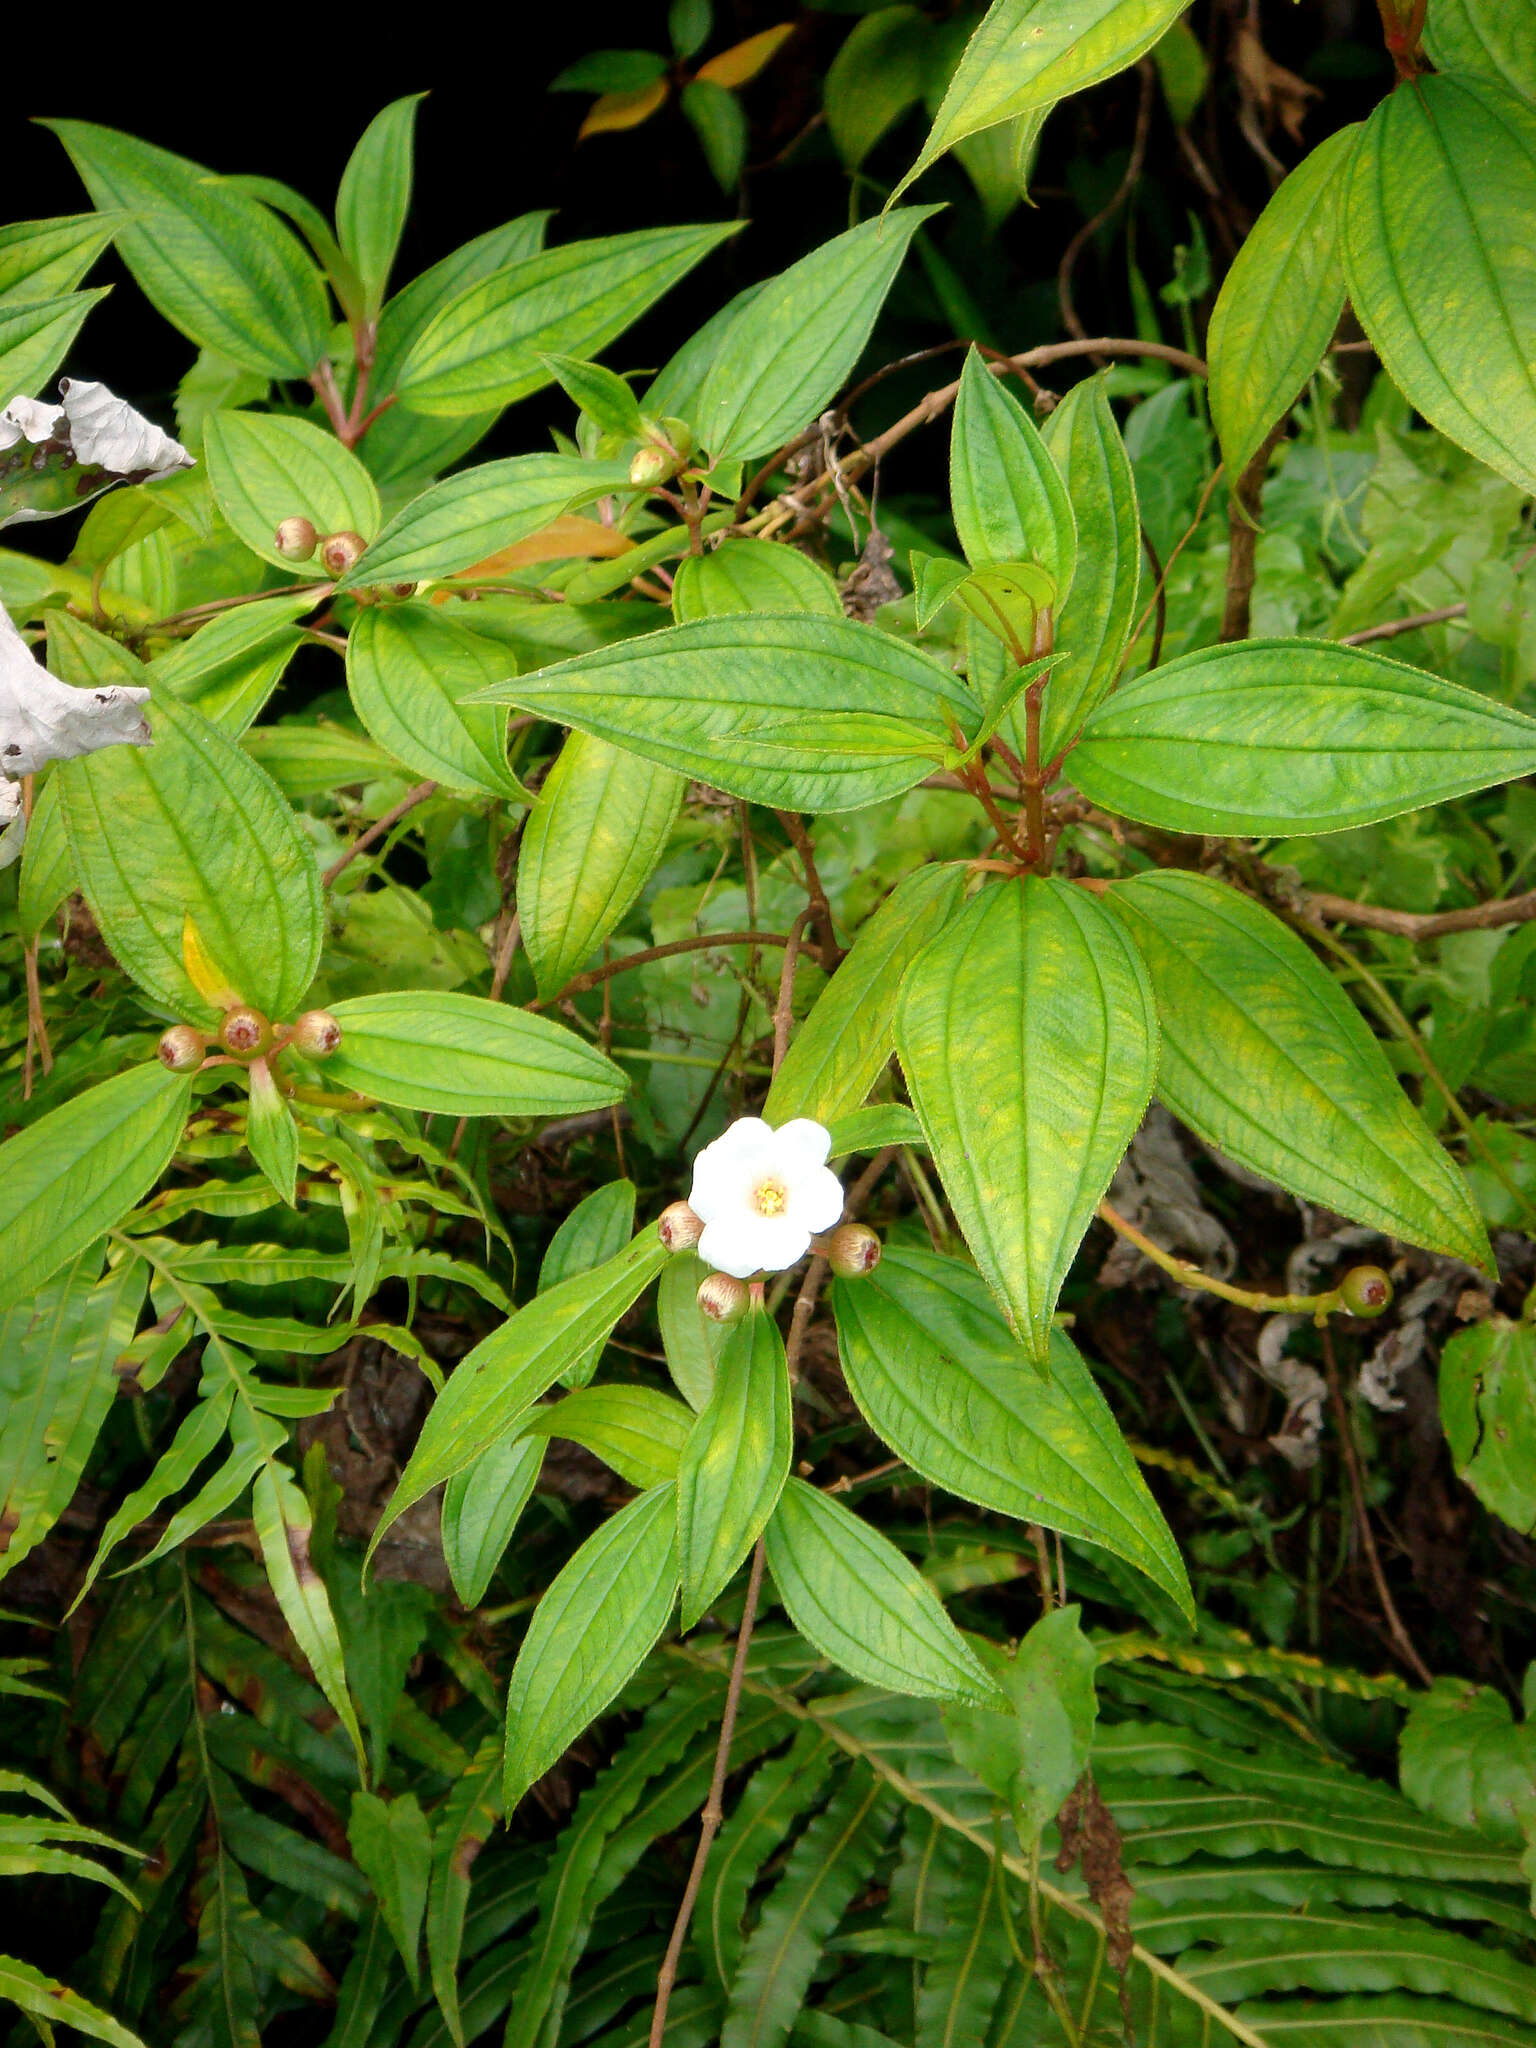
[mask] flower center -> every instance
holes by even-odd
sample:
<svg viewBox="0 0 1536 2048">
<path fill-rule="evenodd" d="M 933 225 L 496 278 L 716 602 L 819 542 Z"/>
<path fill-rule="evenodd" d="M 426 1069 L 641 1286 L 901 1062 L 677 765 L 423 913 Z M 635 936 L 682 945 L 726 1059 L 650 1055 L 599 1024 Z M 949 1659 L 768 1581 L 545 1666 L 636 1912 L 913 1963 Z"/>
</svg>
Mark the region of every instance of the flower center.
<svg viewBox="0 0 1536 2048">
<path fill-rule="evenodd" d="M 788 1191 L 782 1180 L 770 1177 L 760 1182 L 752 1192 L 751 1203 L 756 1212 L 762 1217 L 776 1217 L 784 1213 L 788 1198 Z"/>
</svg>

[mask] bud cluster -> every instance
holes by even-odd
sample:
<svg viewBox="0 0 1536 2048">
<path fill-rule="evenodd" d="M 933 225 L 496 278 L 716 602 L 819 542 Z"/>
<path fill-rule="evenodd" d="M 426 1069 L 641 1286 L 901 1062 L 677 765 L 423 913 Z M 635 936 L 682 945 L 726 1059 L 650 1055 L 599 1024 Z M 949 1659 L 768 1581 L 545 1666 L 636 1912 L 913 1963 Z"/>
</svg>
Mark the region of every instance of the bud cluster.
<svg viewBox="0 0 1536 2048">
<path fill-rule="evenodd" d="M 366 544 L 361 535 L 349 529 L 322 535 L 308 518 L 301 515 L 293 515 L 282 520 L 275 529 L 274 542 L 277 551 L 285 560 L 297 563 L 312 559 L 318 551 L 320 563 L 329 576 L 339 578 L 352 568 L 364 552 Z"/>
</svg>

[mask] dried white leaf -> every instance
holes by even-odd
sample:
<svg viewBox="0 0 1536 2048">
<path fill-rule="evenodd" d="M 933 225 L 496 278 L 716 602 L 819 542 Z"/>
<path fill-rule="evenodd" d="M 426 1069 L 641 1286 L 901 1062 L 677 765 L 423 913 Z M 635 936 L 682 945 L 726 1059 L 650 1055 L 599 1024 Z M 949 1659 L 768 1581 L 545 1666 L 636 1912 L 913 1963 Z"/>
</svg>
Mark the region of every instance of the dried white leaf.
<svg viewBox="0 0 1536 2048">
<path fill-rule="evenodd" d="M 20 856 L 25 838 L 26 820 L 22 806 L 22 791 L 20 783 L 0 780 L 0 869 L 10 865 Z"/>
<path fill-rule="evenodd" d="M 100 467 L 118 476 L 142 482 L 158 481 L 194 464 L 194 459 L 183 446 L 100 383 L 67 378 L 60 381 L 64 416 L 77 460 L 83 465 Z"/>
<path fill-rule="evenodd" d="M 1115 1176 L 1110 1193 L 1111 1204 L 1163 1248 L 1189 1258 L 1216 1277 L 1228 1278 L 1236 1265 L 1236 1249 L 1225 1227 L 1203 1207 L 1201 1191 L 1189 1163 L 1172 1117 L 1159 1104 L 1150 1108 Z M 1103 1285 L 1169 1285 L 1167 1278 L 1130 1242 L 1117 1237 L 1097 1276 Z"/>
<path fill-rule="evenodd" d="M 139 707 L 149 700 L 149 689 L 127 686 L 76 688 L 57 680 L 37 661 L 7 613 L 0 609 L 0 769 L 11 778 L 33 773 L 49 761 L 70 758 L 108 746 L 123 744 L 148 745 L 153 735 Z"/>
<path fill-rule="evenodd" d="M 1252 1363 L 1265 1379 L 1287 1398 L 1287 1411 L 1278 1430 L 1269 1437 L 1270 1444 L 1298 1470 L 1309 1469 L 1318 1458 L 1323 1406 L 1329 1392 L 1324 1378 L 1309 1365 L 1286 1355 L 1285 1348 L 1291 1335 L 1309 1319 L 1303 1316 L 1278 1315 L 1267 1318 L 1260 1330 Z"/>
<path fill-rule="evenodd" d="M 56 437 L 63 429 L 65 421 L 64 409 L 26 396 L 16 396 L 0 413 L 0 451 L 23 440 L 37 446 Z"/>
</svg>

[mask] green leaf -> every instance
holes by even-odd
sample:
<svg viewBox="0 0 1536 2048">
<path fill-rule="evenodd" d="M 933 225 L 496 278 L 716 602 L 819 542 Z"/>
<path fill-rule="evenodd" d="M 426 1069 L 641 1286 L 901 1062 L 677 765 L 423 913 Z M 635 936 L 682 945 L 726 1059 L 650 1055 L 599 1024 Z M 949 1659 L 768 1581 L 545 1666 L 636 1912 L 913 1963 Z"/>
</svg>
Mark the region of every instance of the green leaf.
<svg viewBox="0 0 1536 2048">
<path fill-rule="evenodd" d="M 875 1153 L 890 1145 L 926 1148 L 926 1141 L 915 1113 L 906 1105 L 892 1102 L 875 1104 L 846 1112 L 834 1119 L 829 1129 L 831 1144 L 829 1157 L 833 1160 L 857 1153 Z"/>
<path fill-rule="evenodd" d="M 549 354 L 544 357 L 552 376 L 581 412 L 585 413 L 602 432 L 633 438 L 645 432 L 645 422 L 630 382 L 602 365 L 569 355 Z"/>
<path fill-rule="evenodd" d="M 692 1252 L 675 1254 L 662 1269 L 657 1294 L 657 1314 L 668 1370 L 677 1388 L 696 1412 L 706 1408 L 714 1389 L 720 1358 L 730 1335 L 727 1327 L 704 1316 L 696 1296 L 710 1269 Z"/>
<path fill-rule="evenodd" d="M 202 1025 L 216 1022 L 220 1011 L 194 986 L 184 962 L 184 936 L 188 917 L 231 988 L 270 1017 L 284 1017 L 298 1004 L 314 976 L 323 935 L 319 880 L 314 850 L 276 786 L 241 748 L 189 706 L 163 693 L 151 703 L 152 746 L 107 748 L 61 764 L 59 777 L 65 822 L 79 884 L 116 959 L 149 994 L 176 1013 Z"/>
<path fill-rule="evenodd" d="M 977 1505 L 1096 1544 L 1134 1565 L 1191 1615 L 1191 1596 L 1178 1549 L 1084 1360 L 1060 1331 L 1052 1335 L 1049 1382 L 1025 1370 L 1023 1355 L 980 1276 L 959 1261 L 889 1244 L 877 1269 L 864 1280 L 834 1283 L 833 1300 L 847 1385 L 869 1424 L 899 1458 L 933 1484 Z"/>
<path fill-rule="evenodd" d="M 493 1444 L 448 1481 L 443 1498 L 441 1524 L 443 1551 L 455 1590 L 464 1608 L 479 1607 L 536 1483 L 544 1457 L 545 1440 L 513 1436 Z"/>
<path fill-rule="evenodd" d="M 943 154 L 965 138 L 1007 120 L 1041 110 L 1126 68 L 1151 47 L 1183 10 L 1180 0 L 1089 0 L 1068 9 L 1058 0 L 995 0 L 963 51 L 918 160 L 892 193 L 893 200 Z"/>
<path fill-rule="evenodd" d="M 946 754 L 946 718 L 974 717 L 974 701 L 954 674 L 913 647 L 851 621 L 795 613 L 700 620 L 587 654 L 496 686 L 486 701 L 507 702 L 634 751 L 659 764 L 751 801 L 816 813 L 857 808 L 911 788 Z"/>
<path fill-rule="evenodd" d="M 49 1974 L 13 1957 L 0 1955 L 0 1995 L 32 2018 L 41 2029 L 56 2026 L 71 2029 L 114 2048 L 145 2048 L 139 2036 Z"/>
<path fill-rule="evenodd" d="M 1220 1152 L 1297 1194 L 1392 1235 L 1492 1270 L 1486 1235 L 1463 1176 L 1425 1126 L 1357 1009 L 1305 944 L 1265 908 L 1212 877 L 1168 870 L 1114 885 L 1104 900 L 1129 930 L 1151 979 L 1162 1029 L 1157 1092 L 1173 1113 Z"/>
<path fill-rule="evenodd" d="M 537 532 L 562 513 L 611 492 L 630 489 L 627 463 L 590 461 L 575 455 L 554 453 L 521 456 L 479 465 L 433 484 L 396 514 L 341 582 L 343 588 L 438 578 L 469 568 L 501 549 Z"/>
<path fill-rule="evenodd" d="M 295 563 L 278 551 L 274 534 L 281 520 L 301 516 L 310 520 L 321 537 L 347 530 L 367 539 L 377 530 L 381 516 L 376 486 L 364 466 L 331 435 L 302 419 L 240 411 L 210 414 L 203 431 L 210 485 L 221 512 L 240 539 L 261 559 L 307 580 L 325 573 L 319 562 Z"/>
<path fill-rule="evenodd" d="M 960 909 L 967 873 L 960 863 L 932 863 L 905 877 L 861 928 L 851 949 L 795 1034 L 769 1090 L 763 1114 L 774 1126 L 801 1116 L 829 1125 L 862 1105 L 894 1050 L 894 1019 L 900 982 L 912 962 Z"/>
<path fill-rule="evenodd" d="M 1142 550 L 1139 509 L 1132 466 L 1110 408 L 1105 374 L 1077 384 L 1046 421 L 1043 438 L 1068 492 L 1077 532 L 1076 564 L 1069 593 L 1057 608 L 1055 627 L 1056 656 L 1044 696 L 1040 747 L 1042 761 L 1051 761 L 1071 739 L 1084 718 L 1113 687 L 1136 616 Z"/>
<path fill-rule="evenodd" d="M 750 537 L 734 537 L 703 555 L 686 555 L 673 578 L 672 603 L 677 622 L 754 612 L 807 611 L 841 619 L 843 612 L 838 589 L 827 572 L 795 548 Z"/>
<path fill-rule="evenodd" d="M 281 594 L 210 617 L 190 638 L 173 644 L 149 665 L 150 681 L 188 703 L 233 739 L 241 737 L 259 714 L 304 637 L 294 621 L 313 604 L 307 593 Z"/>
<path fill-rule="evenodd" d="M 55 1277 L 47 1287 L 0 1317 L 0 1524 L 8 1533 L 0 1573 L 14 1569 L 44 1538 L 73 1499 L 117 1389 L 112 1367 L 134 1333 L 148 1275 L 142 1260 L 126 1259 L 99 1279 L 100 1251 L 91 1249 Z"/>
<path fill-rule="evenodd" d="M 388 1803 L 374 1794 L 361 1790 L 353 1794 L 348 1822 L 348 1841 L 359 1868 L 368 1879 L 414 1990 L 419 1983 L 419 1946 L 427 1899 L 432 1847 L 430 1828 L 414 1793 L 397 1793 Z"/>
<path fill-rule="evenodd" d="M 75 889 L 74 870 L 61 806 L 59 777 L 56 771 L 43 785 L 35 803 L 22 854 L 17 899 L 17 918 L 24 944 L 35 944 L 45 925 L 51 921 L 61 902 Z"/>
<path fill-rule="evenodd" d="M 914 233 L 938 208 L 908 208 L 891 217 L 868 221 L 832 239 L 765 284 L 739 312 L 719 340 L 692 418 L 701 443 L 716 461 L 769 454 L 814 419 L 845 381 L 859 358 Z"/>
<path fill-rule="evenodd" d="M 458 1993 L 458 1966 L 469 1899 L 471 1868 L 502 1815 L 500 1739 L 494 1736 L 478 1746 L 471 1765 L 456 1781 L 438 1814 L 435 1827 L 426 1929 L 433 1990 L 452 2039 L 462 2047 L 464 2036 Z"/>
<path fill-rule="evenodd" d="M 156 1061 L 85 1090 L 7 1140 L 0 1150 L 0 1234 L 8 1254 L 0 1278 L 0 1307 L 25 1300 L 135 1206 L 159 1178 L 175 1152 L 191 1102 L 191 1076 L 170 1074 Z"/>
<path fill-rule="evenodd" d="M 565 1565 L 541 1599 L 523 1641 L 509 1682 L 504 1800 L 509 1812 L 536 1779 L 556 1763 L 578 1734 L 612 1701 L 666 1628 L 677 1594 L 674 1487 L 670 1482 L 642 1494 L 602 1525 Z"/>
<path fill-rule="evenodd" d="M 358 1720 L 348 1691 L 339 1635 L 325 1584 L 309 1555 L 313 1516 L 308 1500 L 284 1464 L 269 1457 L 255 1477 L 252 1495 L 252 1515 L 269 1583 L 289 1628 L 312 1673 L 350 1740 L 365 1782 L 367 1767 Z"/>
<path fill-rule="evenodd" d="M 649 49 L 600 49 L 589 52 L 559 72 L 546 89 L 553 91 L 587 91 L 600 94 L 636 92 L 666 74 L 666 58 Z"/>
<path fill-rule="evenodd" d="M 695 1421 L 684 1445 L 677 1474 L 678 1552 L 682 1583 L 681 1627 L 690 1631 L 735 1575 L 775 1510 L 789 1472 L 793 1443 L 791 1394 L 782 1338 L 770 1315 L 756 1311 L 734 1327 L 721 1354 L 710 1399 Z"/>
<path fill-rule="evenodd" d="M 403 403 L 418 412 L 454 416 L 505 406 L 552 381 L 544 354 L 596 355 L 717 246 L 739 230 L 740 222 L 706 226 L 661 228 L 574 243 L 515 262 L 468 288 L 427 323 L 400 365 L 395 385 Z"/>
<path fill-rule="evenodd" d="M 693 128 L 715 181 L 727 195 L 737 190 L 745 161 L 748 136 L 745 112 L 737 95 L 713 80 L 700 77 L 686 82 L 680 94 L 681 109 Z"/>
<path fill-rule="evenodd" d="M 346 663 L 348 687 L 359 718 L 377 743 L 414 771 L 449 788 L 529 802 L 533 801 L 507 760 L 507 713 L 492 706 L 463 701 L 505 673 L 506 658 L 499 649 L 435 607 L 413 603 L 360 609 L 348 637 Z"/>
<path fill-rule="evenodd" d="M 541 997 L 555 996 L 588 961 L 627 915 L 666 848 L 686 787 L 683 776 L 601 739 L 573 731 L 543 783 L 523 836 L 517 880 L 517 900 L 523 940 Z"/>
<path fill-rule="evenodd" d="M 1536 1528 L 1536 1327 L 1496 1316 L 1451 1336 L 1442 1352 L 1439 1375 L 1440 1418 L 1457 1472 L 1490 1512 L 1525 1534 Z M 1477 1262 L 1488 1271 L 1496 1270 L 1486 1254 Z"/>
<path fill-rule="evenodd" d="M 1123 687 L 1092 713 L 1070 758 L 1071 779 L 1091 801 L 1136 820 L 1174 831 L 1242 836 L 1331 832 L 1371 822 L 1529 773 L 1536 764 L 1536 722 L 1478 693 L 1362 649 L 1299 639 L 1221 645 L 1181 657 Z"/>
<path fill-rule="evenodd" d="M 933 27 L 917 7 L 905 4 L 880 7 L 856 23 L 828 67 L 824 82 L 824 107 L 829 133 L 845 169 L 856 170 L 890 126 L 924 97 L 933 45 Z"/>
<path fill-rule="evenodd" d="M 920 631 L 929 625 L 968 578 L 968 565 L 949 557 L 932 556 L 914 548 L 910 557 L 914 588 L 914 611 L 916 623 Z"/>
<path fill-rule="evenodd" d="M 0 389 L 16 395 L 33 396 L 64 360 L 89 312 L 107 294 L 108 287 L 35 302 L 0 305 Z"/>
<path fill-rule="evenodd" d="M 1047 1613 L 1029 1630 L 1010 1659 L 995 1651 L 987 1660 L 1013 1711 L 1004 1714 L 985 1707 L 951 1704 L 945 1708 L 945 1724 L 958 1759 L 1009 1807 L 1025 1851 L 1031 1851 L 1087 1767 L 1097 1718 L 1095 1679 L 1099 1653 L 1080 1628 L 1081 1608 L 1073 1604 Z"/>
<path fill-rule="evenodd" d="M 510 1006 L 455 992 L 428 989 L 349 998 L 331 1006 L 343 1032 L 340 1048 L 325 1062 L 328 1081 L 402 1107 L 452 1115 L 556 1115 L 608 1105 L 627 1092 L 628 1080 L 612 1062 L 563 1026 Z"/>
<path fill-rule="evenodd" d="M 696 1921 L 696 1939 L 710 1976 L 722 1990 L 729 1988 L 737 1976 L 743 1945 L 742 1923 L 746 1917 L 748 1898 L 765 1864 L 776 1855 L 799 1817 L 820 1803 L 837 1752 L 826 1730 L 809 1723 L 799 1729 L 788 1750 L 754 1772 L 738 1796 L 706 1866 Z M 810 1869 L 828 1868 L 827 1858 L 819 1854 Z M 835 1858 L 835 1868 L 842 1873 L 846 1855 Z"/>
<path fill-rule="evenodd" d="M 535 1408 L 522 1424 L 521 1435 L 543 1441 L 556 1437 L 580 1444 L 603 1460 L 626 1482 L 644 1488 L 671 1481 L 677 1474 L 679 1458 L 694 1418 L 684 1405 L 658 1389 L 637 1385 L 582 1387 L 561 1399 Z"/>
<path fill-rule="evenodd" d="M 374 1533 L 370 1553 L 396 1518 L 433 1487 L 469 1466 L 483 1450 L 505 1437 L 569 1364 L 606 1335 L 662 1267 L 668 1256 L 654 1228 L 646 1228 L 619 1254 L 603 1266 L 575 1276 L 541 1294 L 480 1343 L 459 1363 L 430 1411 L 404 1473 Z"/>
<path fill-rule="evenodd" d="M 993 1680 L 952 1624 L 937 1595 L 896 1547 L 840 1502 L 792 1475 L 767 1526 L 767 1563 L 794 1626 L 827 1658 L 857 1679 L 895 1692 L 931 1698 L 991 1701 L 997 1696 Z"/>
<path fill-rule="evenodd" d="M 337 233 L 342 250 L 360 276 L 364 290 L 363 314 L 371 319 L 382 304 L 410 205 L 413 170 L 413 146 L 416 106 L 424 94 L 417 93 L 394 101 L 380 112 L 366 128 L 341 177 L 336 206 Z"/>
<path fill-rule="evenodd" d="M 1503 0 L 1435 0 L 1424 29 L 1424 46 L 1438 71 L 1488 75 L 1528 99 L 1536 98 L 1536 24 L 1528 8 L 1504 6 Z"/>
<path fill-rule="evenodd" d="M 1026 412 L 973 348 L 967 354 L 953 417 L 950 454 L 950 482 L 954 523 L 969 564 L 1038 562 L 1051 577 L 1061 598 L 1071 586 L 1076 554 L 1076 526 L 1067 491 L 1046 444 Z"/>
<path fill-rule="evenodd" d="M 149 302 L 177 329 L 198 344 L 250 369 L 281 378 L 307 378 L 327 349 L 330 325 L 320 275 L 293 237 L 263 206 L 225 186 L 193 162 L 113 130 L 80 121 L 43 121 L 60 137 L 98 210 L 118 210 L 130 217 L 116 231 L 117 248 Z"/>
<path fill-rule="evenodd" d="M 1423 1810 L 1452 1827 L 1481 1833 L 1516 1847 L 1527 1839 L 1526 1828 L 1536 1813 L 1536 1723 L 1528 1718 L 1516 1725 L 1507 1699 L 1496 1689 L 1442 1677 L 1429 1692 L 1414 1697 L 1400 1734 L 1400 1770 L 1402 1790 Z M 1457 1346 L 1480 1332 L 1466 1330 L 1450 1341 Z"/>
<path fill-rule="evenodd" d="M 1351 164 L 1344 216 L 1345 267 L 1350 301 L 1390 378 L 1428 422 L 1529 493 L 1536 488 L 1536 379 L 1530 340 L 1536 328 L 1536 275 L 1519 257 L 1527 223 L 1536 209 L 1536 107 L 1486 77 L 1424 77 L 1383 99 L 1365 125 Z"/>
<path fill-rule="evenodd" d="M 633 1183 L 621 1178 L 598 1188 L 584 1198 L 561 1222 L 550 1242 L 541 1265 L 538 1287 L 540 1292 L 575 1274 L 588 1271 L 620 1253 L 633 1233 L 636 1191 Z M 567 1387 L 586 1385 L 595 1369 L 603 1349 L 599 1345 L 576 1361 L 561 1378 Z"/>
<path fill-rule="evenodd" d="M 1208 329 L 1209 401 L 1230 484 L 1235 486 L 1267 437 L 1318 366 L 1338 324 L 1345 295 L 1340 235 L 1349 162 L 1362 128 L 1358 123 L 1343 127 L 1321 143 L 1285 178 L 1239 249 L 1218 296 Z"/>
<path fill-rule="evenodd" d="M 20 222 L 0 227 L 0 300 L 33 303 L 73 292 L 116 234 L 120 221 L 115 215 L 93 213 Z"/>
<path fill-rule="evenodd" d="M 966 1239 L 1033 1360 L 1045 1368 L 1057 1298 L 1084 1233 L 1150 1098 L 1156 1068 L 1157 1030 L 1151 990 L 1135 950 L 1109 913 L 1088 893 L 1067 882 L 1031 877 L 985 889 L 916 960 L 904 980 L 896 1020 L 896 1045 L 920 1122 Z M 978 1015 L 992 1020 L 986 1032 L 976 1030 Z"/>
<path fill-rule="evenodd" d="M 264 1059 L 256 1059 L 248 1069 L 249 1095 L 246 1139 L 252 1159 L 288 1206 L 295 1207 L 299 1136 L 292 1112 Z"/>
</svg>

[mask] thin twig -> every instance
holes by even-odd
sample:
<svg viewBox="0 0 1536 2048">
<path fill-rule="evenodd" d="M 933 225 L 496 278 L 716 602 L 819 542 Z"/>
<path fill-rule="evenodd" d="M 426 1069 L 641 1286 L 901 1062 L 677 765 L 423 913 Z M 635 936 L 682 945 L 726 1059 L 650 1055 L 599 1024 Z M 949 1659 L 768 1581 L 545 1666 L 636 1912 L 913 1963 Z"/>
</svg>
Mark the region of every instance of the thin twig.
<svg viewBox="0 0 1536 2048">
<path fill-rule="evenodd" d="M 1140 65 L 1140 96 L 1131 150 L 1122 181 L 1103 207 L 1080 227 L 1066 247 L 1058 267 L 1057 292 L 1063 323 L 1074 339 L 1086 339 L 1086 331 L 1076 311 L 1072 293 L 1072 277 L 1079 256 L 1095 235 L 1116 215 L 1129 198 L 1141 176 L 1148 142 L 1157 74 L 1153 61 L 1144 58 Z"/>
<path fill-rule="evenodd" d="M 813 842 L 801 818 L 793 811 L 777 810 L 775 814 L 799 854 L 805 873 L 805 885 L 819 934 L 818 949 L 820 963 L 826 972 L 833 973 L 842 956 L 835 937 L 831 907 L 816 864 Z"/>
<path fill-rule="evenodd" d="M 1406 1630 L 1388 1587 L 1366 1507 L 1362 1477 L 1348 1410 L 1343 1395 L 1330 1330 L 1324 1325 L 1323 1348 L 1331 1401 L 1350 1490 L 1356 1526 L 1385 1622 L 1393 1644 L 1404 1663 L 1426 1687 L 1433 1685 L 1433 1677 Z"/>
<path fill-rule="evenodd" d="M 1270 458 L 1283 433 L 1289 416 L 1289 410 L 1277 421 L 1237 481 L 1229 505 L 1229 538 L 1223 618 L 1219 638 L 1222 643 L 1238 642 L 1249 637 L 1252 594 L 1256 577 L 1256 549 L 1259 536 L 1258 515 Z"/>
<path fill-rule="evenodd" d="M 1468 607 L 1464 601 L 1441 608 L 1378 624 L 1342 637 L 1338 644 L 1346 646 L 1359 646 L 1379 640 L 1395 638 L 1408 632 L 1462 618 L 1466 615 Z"/>
<path fill-rule="evenodd" d="M 791 935 L 760 931 L 735 932 L 699 934 L 630 953 L 578 974 L 555 995 L 532 1002 L 525 1007 L 536 1010 L 555 1005 L 598 986 L 620 973 L 683 953 L 735 945 L 788 947 Z"/>
<path fill-rule="evenodd" d="M 413 787 L 404 798 L 365 830 L 337 860 L 321 874 L 322 886 L 329 887 L 351 863 L 374 844 L 408 813 L 436 793 L 439 784 L 429 779 Z"/>
<path fill-rule="evenodd" d="M 1420 941 L 1460 931 L 1492 929 L 1536 919 L 1536 889 L 1514 896 L 1445 912 L 1417 913 L 1368 904 L 1325 893 L 1309 893 L 1302 899 L 1307 916 L 1322 920 L 1343 922 Z"/>
<path fill-rule="evenodd" d="M 1223 465 L 1218 464 L 1204 487 L 1192 521 L 1176 543 L 1162 567 L 1152 596 L 1137 622 L 1127 646 L 1132 648 L 1139 639 L 1154 611 L 1162 603 L 1168 578 L 1177 559 L 1203 523 L 1215 487 L 1223 473 Z"/>
<path fill-rule="evenodd" d="M 805 928 L 815 914 L 814 905 L 809 905 L 796 916 L 791 927 L 782 965 L 778 996 L 773 1015 L 773 1068 L 776 1075 L 787 1053 L 793 1021 L 793 992 L 796 967 Z"/>
</svg>

